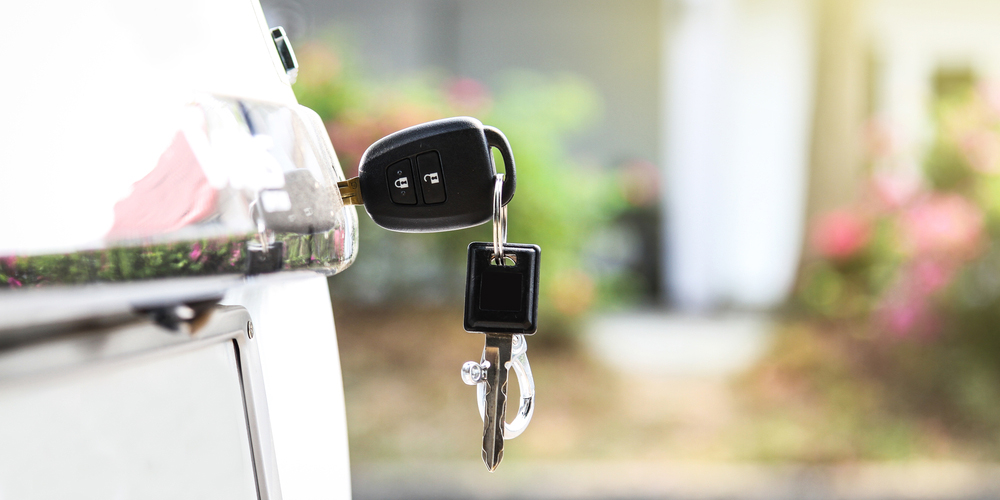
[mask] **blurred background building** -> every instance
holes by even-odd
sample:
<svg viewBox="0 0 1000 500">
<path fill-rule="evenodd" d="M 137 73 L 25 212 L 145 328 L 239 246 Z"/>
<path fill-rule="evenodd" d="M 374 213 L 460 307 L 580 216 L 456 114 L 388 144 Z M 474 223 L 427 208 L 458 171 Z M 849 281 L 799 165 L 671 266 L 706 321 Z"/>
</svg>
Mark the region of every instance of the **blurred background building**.
<svg viewBox="0 0 1000 500">
<path fill-rule="evenodd" d="M 412 0 L 263 0 L 268 23 L 284 26 L 303 56 L 298 97 L 323 115 L 347 170 L 370 142 L 400 127 L 449 114 L 474 114 L 510 135 L 524 180 L 512 205 L 512 240 L 541 242 L 546 251 L 542 300 L 547 322 L 535 341 L 541 402 L 521 453 L 534 459 L 775 460 L 835 463 L 893 459 L 1000 460 L 1000 344 L 992 337 L 1000 312 L 1000 104 L 1000 3 L 990 0 Z M 401 352 L 437 346 L 442 354 L 433 370 L 451 370 L 444 354 L 457 352 L 447 336 L 463 272 L 465 243 L 488 233 L 409 237 L 368 227 L 355 268 L 331 284 L 338 299 L 398 311 L 386 315 L 344 306 L 339 319 L 356 464 L 429 454 L 445 461 L 475 440 L 449 447 L 465 420 L 456 417 L 412 440 L 414 426 L 389 420 L 373 395 L 402 390 L 390 377 L 406 376 L 426 390 L 454 381 L 422 365 L 400 366 Z M 837 490 L 884 498 L 958 495 L 927 485 L 947 476 L 972 496 L 997 489 L 977 468 L 948 471 L 932 467 L 918 473 L 927 482 L 874 481 L 886 488 Z M 434 330 L 399 346 L 399 304 L 415 299 L 441 308 L 413 307 Z M 795 474 L 711 469 L 705 476 L 759 478 L 773 498 L 806 496 L 778 486 Z M 407 485 L 403 468 L 360 469 L 361 480 L 395 477 Z M 710 488 L 696 493 L 653 481 L 661 495 L 740 495 Z M 468 394 L 441 389 L 436 402 L 462 406 Z M 436 419 L 443 406 L 412 404 L 410 413 Z M 470 360 L 478 352 L 475 338 L 463 340 Z M 835 481 L 818 480 L 808 488 L 831 488 Z"/>
<path fill-rule="evenodd" d="M 358 64 L 376 80 L 390 80 L 421 72 L 470 77 L 496 88 L 512 69 L 575 74 L 592 85 L 600 97 L 603 112 L 595 125 L 572 137 L 569 146 L 574 156 L 609 168 L 638 160 L 660 165 L 665 188 L 658 232 L 664 240 L 660 256 L 662 275 L 653 292 L 681 309 L 704 310 L 722 306 L 770 308 L 787 299 L 797 270 L 806 215 L 842 204 L 854 194 L 865 163 L 860 138 L 870 115 L 879 118 L 903 147 L 900 160 L 913 170 L 929 132 L 927 108 L 936 71 L 970 69 L 987 78 L 1000 71 L 1000 39 L 996 35 L 998 5 L 987 0 L 814 0 L 628 0 L 558 0 L 494 2 L 473 0 L 353 1 L 265 0 L 264 9 L 270 23 L 284 25 L 294 40 L 334 37 L 355 50 Z"/>
</svg>

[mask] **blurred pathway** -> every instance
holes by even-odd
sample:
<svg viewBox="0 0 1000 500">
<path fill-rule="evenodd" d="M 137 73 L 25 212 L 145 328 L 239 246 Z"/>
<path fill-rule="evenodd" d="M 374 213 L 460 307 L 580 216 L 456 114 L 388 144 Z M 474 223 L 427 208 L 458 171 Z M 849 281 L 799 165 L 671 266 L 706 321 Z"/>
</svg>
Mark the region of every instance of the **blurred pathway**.
<svg viewBox="0 0 1000 500">
<path fill-rule="evenodd" d="M 615 370 L 625 374 L 660 376 L 720 376 L 731 375 L 747 368 L 761 356 L 767 348 L 772 325 L 767 316 L 759 314 L 731 314 L 704 316 L 677 315 L 660 312 L 630 312 L 599 316 L 591 321 L 585 331 L 586 342 L 592 354 Z"/>
<path fill-rule="evenodd" d="M 488 473 L 483 465 L 477 462 L 364 464 L 353 466 L 354 499 L 358 500 L 489 499 L 543 499 L 560 500 L 583 499 L 764 499 L 770 500 L 857 499 L 861 500 L 984 499 L 1000 498 L 1000 465 L 950 463 L 871 464 L 836 466 L 799 466 L 666 462 L 554 462 L 536 463 L 508 460 L 493 474 Z"/>
<path fill-rule="evenodd" d="M 458 366 L 482 351 L 482 337 L 461 331 L 461 310 L 420 311 L 422 320 L 414 325 L 415 311 L 347 309 L 337 315 L 350 435 L 354 497 L 359 500 L 487 499 L 771 499 L 1000 499 L 1000 465 L 934 462 L 829 466 L 748 462 L 751 457 L 793 455 L 810 451 L 811 435 L 796 427 L 761 427 L 761 417 L 748 411 L 740 393 L 740 374 L 770 348 L 772 324 L 766 317 L 747 315 L 693 317 L 648 312 L 596 317 L 584 332 L 584 349 L 572 344 L 546 344 L 539 339 L 529 342 L 532 367 L 538 382 L 537 410 L 528 431 L 512 443 L 498 472 L 490 474 L 477 458 L 482 428 L 474 403 L 474 391 L 458 381 Z M 764 446 L 777 432 L 782 441 L 773 447 Z"/>
</svg>

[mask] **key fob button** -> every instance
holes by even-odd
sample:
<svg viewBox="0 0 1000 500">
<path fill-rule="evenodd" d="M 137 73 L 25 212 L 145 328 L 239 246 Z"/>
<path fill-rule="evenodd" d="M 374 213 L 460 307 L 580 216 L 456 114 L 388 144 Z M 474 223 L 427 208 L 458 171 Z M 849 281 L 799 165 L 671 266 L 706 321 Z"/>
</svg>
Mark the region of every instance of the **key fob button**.
<svg viewBox="0 0 1000 500">
<path fill-rule="evenodd" d="M 443 203 L 446 199 L 444 183 L 444 178 L 439 154 L 436 152 L 422 153 L 416 157 L 419 178 L 425 204 L 432 204 Z"/>
<path fill-rule="evenodd" d="M 386 171 L 386 175 L 390 197 L 393 203 L 405 205 L 415 205 L 417 201 L 411 166 L 409 159 L 404 159 L 390 165 Z"/>
</svg>

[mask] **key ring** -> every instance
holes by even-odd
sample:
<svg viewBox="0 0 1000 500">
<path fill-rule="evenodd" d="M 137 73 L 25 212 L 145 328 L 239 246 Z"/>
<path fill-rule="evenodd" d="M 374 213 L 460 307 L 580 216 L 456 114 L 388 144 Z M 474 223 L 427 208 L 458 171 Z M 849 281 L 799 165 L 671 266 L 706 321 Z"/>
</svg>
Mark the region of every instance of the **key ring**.
<svg viewBox="0 0 1000 500">
<path fill-rule="evenodd" d="M 494 262 L 498 265 L 504 265 L 504 245 L 507 241 L 507 206 L 503 204 L 502 199 L 504 180 L 504 174 L 501 173 L 496 175 L 493 202 L 493 230 Z"/>
<path fill-rule="evenodd" d="M 507 364 L 506 369 L 513 368 L 517 377 L 520 394 L 520 405 L 516 416 L 512 422 L 504 422 L 504 439 L 512 439 L 518 436 L 525 430 L 533 415 L 535 391 L 533 377 L 526 353 L 527 348 L 525 339 L 523 335 L 513 335 L 512 342 L 511 360 Z M 484 357 L 478 364 L 471 360 L 463 365 L 461 373 L 463 381 L 469 385 L 477 385 L 477 393 L 478 405 L 481 418 L 485 420 L 486 400 L 487 390 L 485 377 L 488 365 Z"/>
</svg>

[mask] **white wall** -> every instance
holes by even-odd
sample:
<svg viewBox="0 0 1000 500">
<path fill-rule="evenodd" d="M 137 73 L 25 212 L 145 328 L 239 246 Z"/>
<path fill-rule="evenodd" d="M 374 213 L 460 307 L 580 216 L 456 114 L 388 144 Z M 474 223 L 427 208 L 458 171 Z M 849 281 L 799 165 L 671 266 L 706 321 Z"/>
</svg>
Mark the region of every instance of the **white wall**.
<svg viewBox="0 0 1000 500">
<path fill-rule="evenodd" d="M 724 305 L 764 309 L 781 303 L 790 291 L 798 263 L 804 211 L 811 120 L 814 61 L 812 2 L 796 0 L 686 0 L 669 3 L 674 9 L 665 23 L 673 25 L 664 38 L 663 162 L 668 189 L 663 203 L 667 254 L 665 278 L 674 302 L 683 309 L 697 311 Z"/>
<path fill-rule="evenodd" d="M 932 92 L 932 77 L 937 69 L 969 67 L 986 79 L 1000 81 L 1000 2 L 993 0 L 877 0 L 866 3 L 865 19 L 875 58 L 875 111 L 893 130 L 902 147 L 896 164 L 917 171 L 922 151 L 933 132 L 928 111 Z"/>
<path fill-rule="evenodd" d="M 266 0 L 261 3 L 270 24 L 290 24 L 292 41 L 333 33 L 357 52 L 359 66 L 378 78 L 392 78 L 419 72 L 439 71 L 478 79 L 496 88 L 511 69 L 538 71 L 544 74 L 570 73 L 591 82 L 603 101 L 604 111 L 601 121 L 572 144 L 578 154 L 604 166 L 635 158 L 654 161 L 658 158 L 659 126 L 661 0 L 507 0 L 500 2 L 487 0 Z"/>
</svg>

